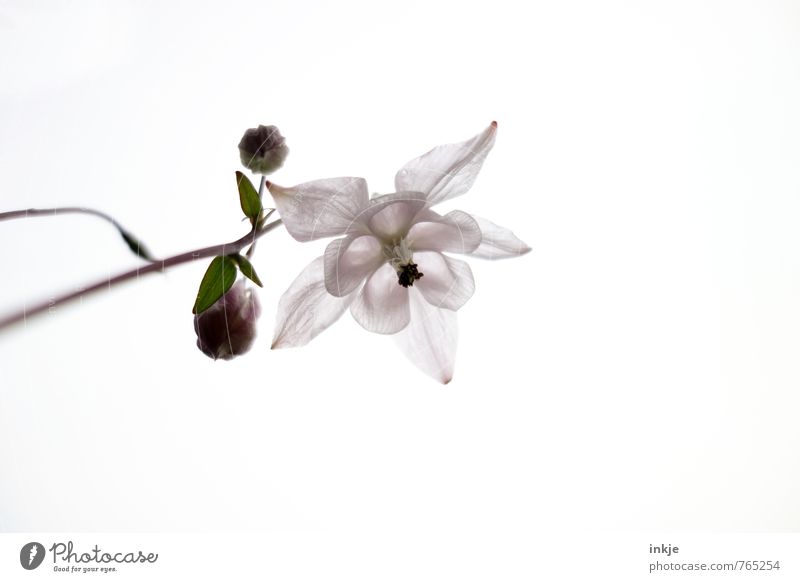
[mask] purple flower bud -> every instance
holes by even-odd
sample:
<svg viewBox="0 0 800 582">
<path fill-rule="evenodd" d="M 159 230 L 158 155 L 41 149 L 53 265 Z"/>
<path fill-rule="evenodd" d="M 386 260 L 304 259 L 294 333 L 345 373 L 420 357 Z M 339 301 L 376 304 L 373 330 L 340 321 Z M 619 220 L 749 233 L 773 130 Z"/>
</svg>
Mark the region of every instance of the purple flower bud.
<svg viewBox="0 0 800 582">
<path fill-rule="evenodd" d="M 260 304 L 253 290 L 245 285 L 244 279 L 240 279 L 211 307 L 194 317 L 194 328 L 198 337 L 197 346 L 204 353 L 213 359 L 232 359 L 247 352 L 252 346 L 256 336 L 256 322 L 261 312 Z"/>
<path fill-rule="evenodd" d="M 280 133 L 276 126 L 268 126 L 260 125 L 256 128 L 248 129 L 244 134 L 239 144 L 240 158 L 243 165 L 255 173 L 266 175 L 275 171 L 281 167 L 289 153 L 289 149 L 285 143 L 285 139 Z"/>
</svg>

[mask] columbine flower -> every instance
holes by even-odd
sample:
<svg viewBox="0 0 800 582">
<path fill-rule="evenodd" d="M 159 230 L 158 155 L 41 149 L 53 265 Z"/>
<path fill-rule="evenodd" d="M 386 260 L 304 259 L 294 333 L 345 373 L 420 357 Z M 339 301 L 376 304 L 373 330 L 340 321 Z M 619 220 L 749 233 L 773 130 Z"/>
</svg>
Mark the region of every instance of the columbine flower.
<svg viewBox="0 0 800 582">
<path fill-rule="evenodd" d="M 433 211 L 431 206 L 466 193 L 474 182 L 485 159 L 494 144 L 497 124 L 493 122 L 486 130 L 466 142 L 440 146 L 406 164 L 395 176 L 396 193 L 369 198 L 366 182 L 361 178 L 336 178 L 309 182 L 288 189 L 267 183 L 288 232 L 299 242 L 341 235 L 327 246 L 324 254 L 306 267 L 280 299 L 273 348 L 303 346 L 337 320 L 348 307 L 355 320 L 370 332 L 395 335 L 402 350 L 422 370 L 446 384 L 452 378 L 457 340 L 456 312 L 473 294 L 475 285 L 469 264 L 442 254 L 448 252 L 493 259 L 519 256 L 531 250 L 510 231 L 489 221 L 457 210 L 441 215 Z"/>
<path fill-rule="evenodd" d="M 285 143 L 285 139 L 280 133 L 276 126 L 268 126 L 260 125 L 256 128 L 247 129 L 238 146 L 240 153 L 240 159 L 242 164 L 255 173 L 264 175 L 272 173 L 282 166 L 289 152 L 288 147 Z"/>
<path fill-rule="evenodd" d="M 205 354 L 215 360 L 220 359 L 228 360 L 245 353 L 252 347 L 256 336 L 256 323 L 261 311 L 260 303 L 252 289 L 246 286 L 244 280 L 240 279 L 210 308 L 195 316 L 194 325 L 197 336 L 197 346 Z"/>
</svg>

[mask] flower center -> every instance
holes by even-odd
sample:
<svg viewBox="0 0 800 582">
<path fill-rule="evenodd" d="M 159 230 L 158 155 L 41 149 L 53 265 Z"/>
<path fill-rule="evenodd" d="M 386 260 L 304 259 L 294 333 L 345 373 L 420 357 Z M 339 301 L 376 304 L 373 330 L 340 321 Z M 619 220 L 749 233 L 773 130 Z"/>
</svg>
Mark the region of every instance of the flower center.
<svg viewBox="0 0 800 582">
<path fill-rule="evenodd" d="M 413 285 L 415 281 L 423 277 L 423 273 L 418 271 L 418 267 L 415 263 L 410 263 L 402 266 L 402 270 L 398 271 L 398 283 L 406 288 Z"/>
<path fill-rule="evenodd" d="M 400 239 L 400 241 L 385 245 L 384 250 L 389 262 L 396 271 L 398 275 L 398 284 L 406 288 L 413 285 L 415 281 L 423 277 L 423 273 L 418 270 L 418 265 L 413 262 L 413 254 L 411 250 L 404 239 Z"/>
</svg>

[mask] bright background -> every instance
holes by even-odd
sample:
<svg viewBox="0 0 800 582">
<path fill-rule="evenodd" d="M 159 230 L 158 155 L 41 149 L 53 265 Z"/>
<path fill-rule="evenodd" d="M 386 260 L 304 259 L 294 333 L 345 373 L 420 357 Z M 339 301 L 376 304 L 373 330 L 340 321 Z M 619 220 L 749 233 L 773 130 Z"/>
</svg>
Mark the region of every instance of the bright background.
<svg viewBox="0 0 800 582">
<path fill-rule="evenodd" d="M 411 367 L 389 339 L 367 334 L 348 315 L 304 349 L 269 351 L 277 298 L 326 242 L 298 244 L 282 231 L 261 240 L 254 262 L 264 282 L 260 341 L 248 356 L 229 363 L 208 361 L 196 348 L 190 309 L 206 263 L 190 265 L 100 294 L 0 334 L 0 529 L 6 531 L 355 531 L 411 535 L 420 530 L 465 539 L 489 531 L 500 545 L 530 531 L 561 529 L 784 531 L 800 528 L 800 361 L 800 10 L 796 2 L 730 2 L 353 2 L 20 2 L 0 2 L 0 209 L 89 205 L 114 214 L 159 256 L 236 239 L 243 233 L 233 174 L 239 167 L 236 145 L 244 129 L 261 123 L 279 125 L 293 152 L 273 181 L 287 185 L 341 174 L 367 177 L 371 191 L 389 192 L 397 168 L 435 145 L 467 139 L 498 119 L 498 141 L 471 193 L 449 204 L 511 228 L 535 250 L 523 258 L 502 262 L 472 261 L 478 291 L 460 313 L 461 336 L 455 380 L 443 387 Z M 85 216 L 2 223 L 0 305 L 5 312 L 137 265 L 110 226 Z"/>
</svg>

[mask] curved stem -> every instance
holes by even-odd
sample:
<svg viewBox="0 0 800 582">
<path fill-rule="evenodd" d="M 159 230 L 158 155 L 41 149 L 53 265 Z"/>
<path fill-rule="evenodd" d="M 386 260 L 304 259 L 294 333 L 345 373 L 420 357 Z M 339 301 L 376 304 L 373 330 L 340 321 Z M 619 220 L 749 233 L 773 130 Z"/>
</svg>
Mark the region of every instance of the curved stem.
<svg viewBox="0 0 800 582">
<path fill-rule="evenodd" d="M 259 231 L 252 231 L 238 240 L 228 243 L 203 248 L 178 254 L 163 260 L 154 261 L 147 265 L 130 270 L 89 285 L 78 290 L 44 302 L 0 318 L 0 331 L 20 321 L 27 321 L 27 318 L 44 312 L 89 294 L 111 286 L 149 273 L 162 272 L 173 266 L 207 257 L 237 253 L 249 244 L 282 224 L 282 220 L 278 219 L 265 225 Z"/>
<path fill-rule="evenodd" d="M 260 179 L 259 189 L 258 190 L 258 194 L 259 200 L 263 200 L 263 194 L 266 182 L 266 176 L 262 175 Z M 253 243 L 250 247 L 246 252 L 246 257 L 249 259 L 254 254 L 256 243 L 254 238 Z M 263 209 L 262 214 L 263 216 Z"/>
<path fill-rule="evenodd" d="M 111 216 L 101 211 L 92 208 L 82 207 L 53 207 L 55 208 L 37 209 L 34 208 L 4 212 L 0 212 L 0 221 L 43 216 L 56 216 L 66 214 L 84 214 L 98 217 L 108 222 L 114 226 L 130 249 L 138 256 L 146 260 L 153 262 L 153 258 L 143 244 Z"/>
<path fill-rule="evenodd" d="M 62 214 L 78 213 L 92 215 L 99 217 L 109 222 L 117 228 L 121 228 L 116 220 L 109 215 L 101 211 L 95 209 L 83 207 L 53 207 L 55 208 L 37 209 L 33 208 L 13 211 L 0 212 L 0 220 L 4 220 L 33 217 L 38 216 L 55 216 Z"/>
</svg>

